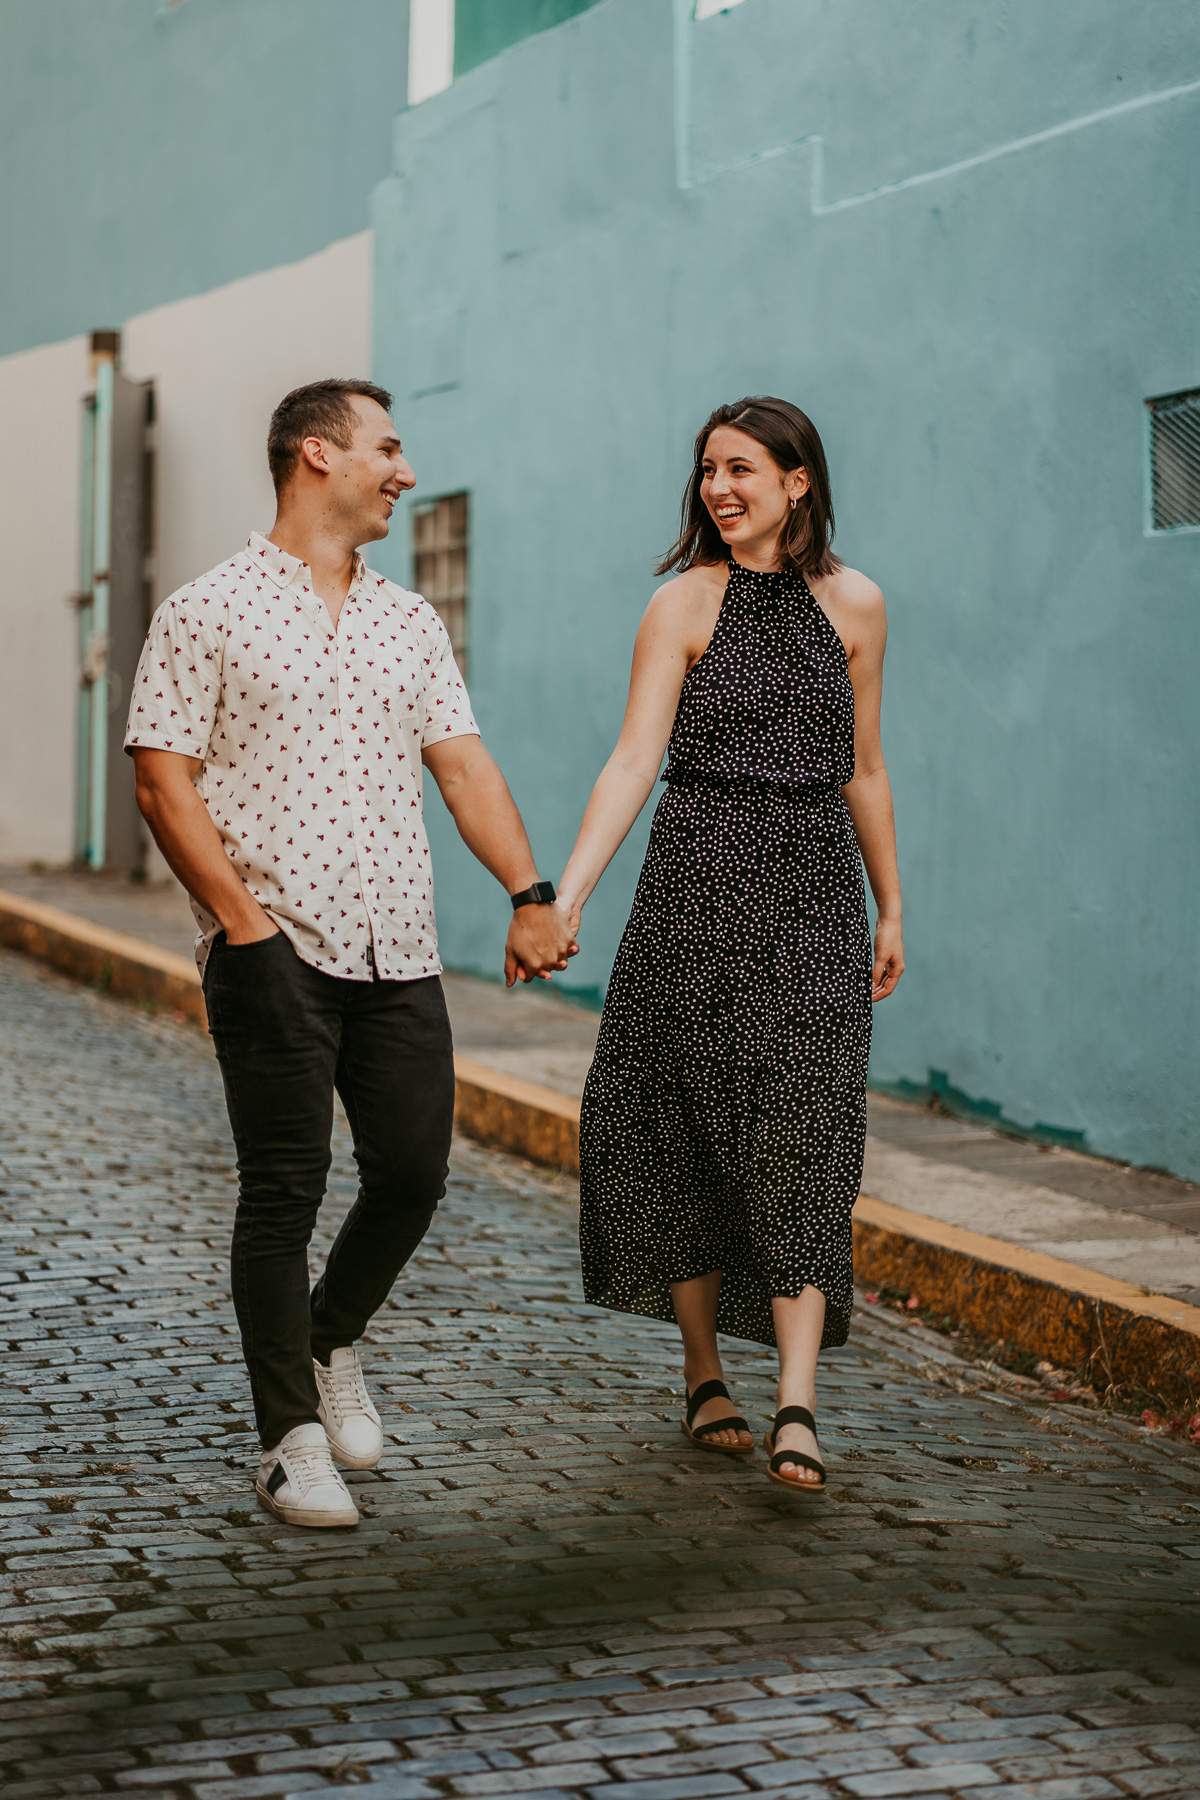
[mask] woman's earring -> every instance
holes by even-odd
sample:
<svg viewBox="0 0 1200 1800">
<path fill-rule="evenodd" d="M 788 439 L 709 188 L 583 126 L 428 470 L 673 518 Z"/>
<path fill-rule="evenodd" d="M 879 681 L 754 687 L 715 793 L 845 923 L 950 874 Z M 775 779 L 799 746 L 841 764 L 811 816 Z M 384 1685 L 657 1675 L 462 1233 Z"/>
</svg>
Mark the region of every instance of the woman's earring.
<svg viewBox="0 0 1200 1800">
<path fill-rule="evenodd" d="M 790 504 L 791 510 L 795 510 L 798 504 L 798 497 L 792 497 Z"/>
</svg>

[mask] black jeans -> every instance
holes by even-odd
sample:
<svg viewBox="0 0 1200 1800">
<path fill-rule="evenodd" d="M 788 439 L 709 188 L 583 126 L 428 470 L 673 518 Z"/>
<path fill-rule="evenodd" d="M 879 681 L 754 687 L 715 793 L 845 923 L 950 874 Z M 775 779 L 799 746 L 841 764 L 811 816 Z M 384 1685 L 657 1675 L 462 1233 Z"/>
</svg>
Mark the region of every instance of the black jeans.
<svg viewBox="0 0 1200 1800">
<path fill-rule="evenodd" d="M 311 1364 L 359 1337 L 425 1233 L 444 1189 L 455 1104 L 451 1029 L 439 978 L 366 982 L 333 977 L 302 962 L 283 932 L 242 947 L 214 941 L 205 974 L 206 1003 L 236 1146 L 240 1184 L 231 1255 L 232 1290 L 262 1446 L 272 1448 L 295 1426 L 318 1419 L 318 1396 Z M 309 1294 L 307 1252 L 330 1166 L 334 1088 L 347 1111 L 360 1181 L 358 1196 L 333 1245 L 323 1274 Z"/>
</svg>

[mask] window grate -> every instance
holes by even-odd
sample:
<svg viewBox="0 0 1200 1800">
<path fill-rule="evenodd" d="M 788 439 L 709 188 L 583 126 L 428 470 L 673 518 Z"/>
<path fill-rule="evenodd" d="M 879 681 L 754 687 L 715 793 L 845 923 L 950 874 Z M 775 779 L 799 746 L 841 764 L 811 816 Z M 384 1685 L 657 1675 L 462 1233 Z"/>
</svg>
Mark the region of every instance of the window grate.
<svg viewBox="0 0 1200 1800">
<path fill-rule="evenodd" d="M 465 680 L 467 671 L 467 573 L 468 551 L 468 494 L 463 491 L 414 506 L 412 517 L 414 564 L 414 589 L 436 608 L 447 629 L 456 660 Z"/>
<path fill-rule="evenodd" d="M 1148 400 L 1149 428 L 1149 480 L 1151 525 L 1156 532 L 1200 527 L 1200 389 L 1187 392 Z"/>
</svg>

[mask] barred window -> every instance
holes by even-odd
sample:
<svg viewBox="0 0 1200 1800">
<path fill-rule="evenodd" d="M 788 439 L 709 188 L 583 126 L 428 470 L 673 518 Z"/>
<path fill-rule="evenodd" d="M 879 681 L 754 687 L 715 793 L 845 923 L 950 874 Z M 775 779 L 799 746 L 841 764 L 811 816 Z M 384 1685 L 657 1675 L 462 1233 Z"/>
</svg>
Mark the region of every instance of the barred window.
<svg viewBox="0 0 1200 1800">
<path fill-rule="evenodd" d="M 447 629 L 457 661 L 465 679 L 467 671 L 468 632 L 467 628 L 468 494 L 460 492 L 415 505 L 412 516 L 414 577 L 412 587 L 436 608 Z"/>
<path fill-rule="evenodd" d="M 1200 526 L 1200 389 L 1147 400 L 1149 423 L 1149 509 L 1152 528 L 1158 532 Z"/>
</svg>

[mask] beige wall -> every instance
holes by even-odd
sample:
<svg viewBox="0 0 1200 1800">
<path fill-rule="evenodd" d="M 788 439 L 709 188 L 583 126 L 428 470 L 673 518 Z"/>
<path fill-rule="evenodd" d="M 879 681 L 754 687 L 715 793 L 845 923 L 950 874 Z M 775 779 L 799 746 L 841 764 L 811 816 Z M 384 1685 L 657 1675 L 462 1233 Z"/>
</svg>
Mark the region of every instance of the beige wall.
<svg viewBox="0 0 1200 1800">
<path fill-rule="evenodd" d="M 155 597 L 159 599 L 242 548 L 251 529 L 268 530 L 275 513 L 265 454 L 266 431 L 272 409 L 285 392 L 303 382 L 332 374 L 370 373 L 371 234 L 366 232 L 335 244 L 305 262 L 276 269 L 133 318 L 122 329 L 122 369 L 133 378 L 155 380 L 158 404 L 158 549 Z"/>
<path fill-rule="evenodd" d="M 0 359 L 0 617 L 0 860 L 67 860 L 73 847 L 77 619 L 68 599 L 79 584 L 79 506 L 82 397 L 89 384 L 88 340 L 77 338 Z"/>
<path fill-rule="evenodd" d="M 154 379 L 159 403 L 156 600 L 233 554 L 254 529 L 269 529 L 274 501 L 265 458 L 266 426 L 275 403 L 289 388 L 324 375 L 370 373 L 372 234 L 363 232 L 307 259 L 135 317 L 123 326 L 121 367 L 133 380 Z M 87 340 L 75 339 L 0 360 L 0 607 L 0 861 L 68 861 L 73 849 L 76 666 L 75 615 L 66 601 L 78 584 L 80 427 L 82 397 L 90 385 Z"/>
</svg>

